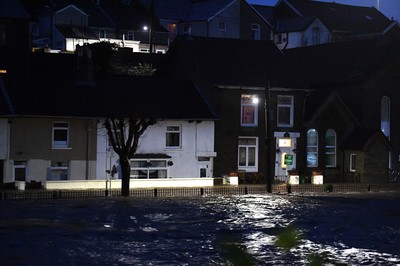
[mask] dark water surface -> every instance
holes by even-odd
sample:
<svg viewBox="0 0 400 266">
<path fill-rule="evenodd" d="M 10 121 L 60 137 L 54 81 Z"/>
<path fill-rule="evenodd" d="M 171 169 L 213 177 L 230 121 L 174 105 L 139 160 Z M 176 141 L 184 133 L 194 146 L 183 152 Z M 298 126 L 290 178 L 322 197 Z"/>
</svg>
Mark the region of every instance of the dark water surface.
<svg viewBox="0 0 400 266">
<path fill-rule="evenodd" d="M 67 199 L 24 201 L 0 201 L 0 265 L 232 265 L 236 262 L 242 265 L 253 263 L 253 265 L 306 265 L 312 262 L 327 265 L 400 265 L 400 196 L 370 196 L 309 197 L 266 195 L 246 195 L 242 196 L 179 198 L 119 198 Z M 275 245 L 277 238 L 289 229 L 301 234 L 300 240 L 294 247 L 286 249 Z"/>
</svg>

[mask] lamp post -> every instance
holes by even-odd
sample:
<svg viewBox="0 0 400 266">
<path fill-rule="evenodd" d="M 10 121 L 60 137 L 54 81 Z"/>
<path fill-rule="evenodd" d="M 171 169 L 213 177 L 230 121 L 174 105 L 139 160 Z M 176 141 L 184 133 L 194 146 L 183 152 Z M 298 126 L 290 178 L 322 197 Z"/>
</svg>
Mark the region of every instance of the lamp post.
<svg viewBox="0 0 400 266">
<path fill-rule="evenodd" d="M 144 27 L 143 25 L 143 30 L 146 31 L 148 31 L 148 35 L 149 39 L 148 37 L 149 49 L 149 53 L 152 53 L 152 28 L 146 25 Z"/>
</svg>

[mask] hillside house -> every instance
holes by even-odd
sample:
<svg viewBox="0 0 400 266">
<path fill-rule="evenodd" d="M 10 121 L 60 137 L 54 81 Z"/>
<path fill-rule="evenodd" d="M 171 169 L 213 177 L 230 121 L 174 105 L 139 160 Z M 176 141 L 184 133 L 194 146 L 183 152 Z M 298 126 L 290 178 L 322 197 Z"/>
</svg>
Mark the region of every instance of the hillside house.
<svg viewBox="0 0 400 266">
<path fill-rule="evenodd" d="M 258 5 L 254 5 L 255 9 L 268 21 L 274 26 L 274 42 L 282 49 L 287 49 L 340 41 L 362 38 L 367 38 L 391 34 L 400 34 L 400 26 L 397 21 L 393 21 L 385 16 L 378 10 L 373 7 L 365 7 L 340 4 L 333 2 L 325 2 L 302 0 L 279 0 L 274 7 Z"/>
</svg>

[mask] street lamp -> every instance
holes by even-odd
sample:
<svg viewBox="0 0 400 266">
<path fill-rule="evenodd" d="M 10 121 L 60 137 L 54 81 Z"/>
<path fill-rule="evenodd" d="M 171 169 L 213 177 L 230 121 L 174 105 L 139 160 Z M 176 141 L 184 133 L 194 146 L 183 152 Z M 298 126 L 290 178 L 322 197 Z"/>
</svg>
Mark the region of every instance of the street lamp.
<svg viewBox="0 0 400 266">
<path fill-rule="evenodd" d="M 149 41 L 149 53 L 153 52 L 152 51 L 152 42 L 151 44 L 152 38 L 152 31 L 151 27 L 150 27 L 146 25 L 144 27 L 143 25 L 143 30 L 146 31 L 148 31 Z"/>
</svg>

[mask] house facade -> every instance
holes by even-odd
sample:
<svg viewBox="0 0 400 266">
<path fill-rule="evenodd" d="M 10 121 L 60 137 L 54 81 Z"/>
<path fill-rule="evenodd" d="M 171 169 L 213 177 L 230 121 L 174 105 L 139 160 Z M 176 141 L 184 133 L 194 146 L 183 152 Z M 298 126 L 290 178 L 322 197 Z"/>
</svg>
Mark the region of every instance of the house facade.
<svg viewBox="0 0 400 266">
<path fill-rule="evenodd" d="M 159 122 L 147 129 L 146 133 L 141 137 L 140 144 L 135 156 L 131 161 L 131 179 L 189 178 L 213 177 L 213 163 L 216 156 L 216 152 L 214 152 L 214 121 L 203 121 L 199 120 L 195 121 L 179 120 L 165 120 Z M 118 172 L 118 156 L 109 145 L 105 130 L 101 123 L 99 123 L 97 141 L 97 179 L 109 179 L 120 178 L 120 173 L 115 173 L 109 172 L 114 168 Z"/>
<path fill-rule="evenodd" d="M 341 4 L 333 2 L 326 2 L 302 0 L 279 0 L 273 7 L 257 5 L 254 5 L 255 9 L 268 21 L 274 26 L 274 39 L 276 44 L 283 49 L 294 48 L 333 42 L 395 34 L 399 34 L 400 30 L 400 25 L 396 22 L 386 17 L 378 10 L 373 7 L 365 7 Z"/>
</svg>

